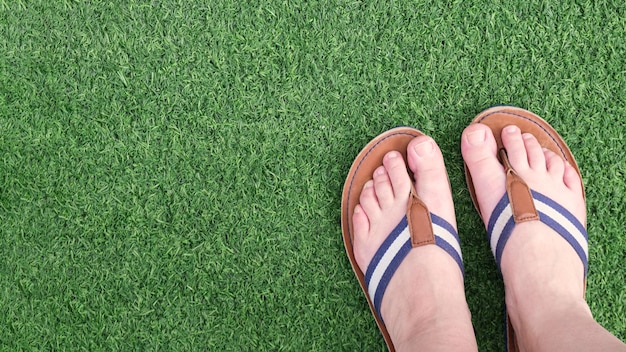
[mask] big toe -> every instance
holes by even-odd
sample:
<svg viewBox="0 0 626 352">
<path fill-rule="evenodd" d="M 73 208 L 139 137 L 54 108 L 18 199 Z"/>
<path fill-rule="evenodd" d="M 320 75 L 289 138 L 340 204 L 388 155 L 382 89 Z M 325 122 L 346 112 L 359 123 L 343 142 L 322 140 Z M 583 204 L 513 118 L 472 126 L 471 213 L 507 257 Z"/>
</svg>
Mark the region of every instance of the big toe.
<svg viewBox="0 0 626 352">
<path fill-rule="evenodd" d="M 452 197 L 445 165 L 441 151 L 433 139 L 427 136 L 421 136 L 412 140 L 408 146 L 407 151 L 408 163 L 413 173 L 415 180 L 415 189 L 418 196 L 427 204 L 429 211 L 444 219 L 456 228 L 456 224 Z"/>
<path fill-rule="evenodd" d="M 466 165 L 469 170 L 483 221 L 487 223 L 492 212 L 505 190 L 505 176 L 504 169 L 498 160 L 497 155 L 497 143 L 490 128 L 482 124 L 472 124 L 465 129 L 462 135 L 461 146 L 462 155 Z"/>
</svg>

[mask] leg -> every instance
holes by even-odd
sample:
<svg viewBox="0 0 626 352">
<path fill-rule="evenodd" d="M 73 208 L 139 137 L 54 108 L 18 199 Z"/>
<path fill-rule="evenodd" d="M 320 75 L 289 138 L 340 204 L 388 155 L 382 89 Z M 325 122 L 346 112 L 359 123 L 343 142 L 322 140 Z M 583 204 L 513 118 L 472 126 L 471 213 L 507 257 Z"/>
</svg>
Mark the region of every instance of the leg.
<svg viewBox="0 0 626 352">
<path fill-rule="evenodd" d="M 593 318 L 583 296 L 584 288 L 584 267 L 571 245 L 549 227 L 537 220 L 516 225 L 504 249 L 501 260 L 501 268 L 505 284 L 507 310 L 515 331 L 521 349 L 531 351 L 626 351 L 626 346 L 597 323 Z M 509 126 L 502 131 L 502 139 L 512 166 L 529 187 L 551 198 L 566 207 L 581 223 L 585 223 L 585 204 L 579 176 L 571 165 L 552 152 L 543 150 L 533 135 L 521 133 L 517 127 Z M 463 156 L 472 176 L 483 221 L 487 223 L 496 204 L 504 191 L 504 171 L 496 156 L 496 143 L 490 129 L 480 124 L 473 124 L 464 131 L 462 139 Z"/>
<path fill-rule="evenodd" d="M 397 350 L 444 351 L 454 350 L 463 351 L 473 351 L 477 349 L 469 311 L 464 294 L 463 277 L 456 262 L 440 248 L 433 244 L 412 249 L 396 271 L 388 286 L 382 301 L 381 314 Z M 383 165 L 374 172 L 373 179 L 365 185 L 354 213 L 354 253 L 360 269 L 364 272 L 376 251 L 386 237 L 405 214 L 411 183 L 404 161 L 399 152 L 390 152 L 384 158 Z M 408 164 L 415 176 L 415 187 L 419 196 L 428 206 L 430 211 L 440 216 L 455 227 L 454 210 L 445 167 L 440 150 L 431 138 L 423 136 L 415 138 L 408 146 Z"/>
</svg>

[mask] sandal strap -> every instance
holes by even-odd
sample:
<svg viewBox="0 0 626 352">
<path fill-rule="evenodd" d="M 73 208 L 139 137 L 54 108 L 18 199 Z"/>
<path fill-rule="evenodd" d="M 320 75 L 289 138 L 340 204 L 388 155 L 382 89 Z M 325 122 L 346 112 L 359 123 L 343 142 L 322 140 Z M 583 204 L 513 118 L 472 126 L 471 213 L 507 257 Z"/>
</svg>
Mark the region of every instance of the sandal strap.
<svg viewBox="0 0 626 352">
<path fill-rule="evenodd" d="M 548 197 L 534 190 L 530 190 L 534 205 L 539 216 L 538 220 L 547 225 L 565 239 L 572 247 L 576 252 L 584 266 L 584 277 L 586 277 L 588 268 L 588 235 L 584 226 L 574 215 L 561 205 Z M 500 268 L 502 254 L 505 246 L 516 224 L 511 204 L 509 200 L 509 196 L 506 192 L 496 206 L 488 222 L 487 231 L 492 252 Z"/>
<path fill-rule="evenodd" d="M 365 275 L 365 282 L 368 289 L 368 293 L 375 308 L 377 315 L 382 320 L 382 316 L 380 310 L 381 303 L 386 289 L 390 281 L 397 269 L 411 249 L 418 246 L 412 244 L 410 227 L 406 215 L 403 218 L 383 242 L 375 254 L 367 268 Z M 435 244 L 447 252 L 455 261 L 459 266 L 462 273 L 464 273 L 460 243 L 458 234 L 452 225 L 437 215 L 429 213 L 432 220 L 431 225 L 434 234 Z"/>
</svg>

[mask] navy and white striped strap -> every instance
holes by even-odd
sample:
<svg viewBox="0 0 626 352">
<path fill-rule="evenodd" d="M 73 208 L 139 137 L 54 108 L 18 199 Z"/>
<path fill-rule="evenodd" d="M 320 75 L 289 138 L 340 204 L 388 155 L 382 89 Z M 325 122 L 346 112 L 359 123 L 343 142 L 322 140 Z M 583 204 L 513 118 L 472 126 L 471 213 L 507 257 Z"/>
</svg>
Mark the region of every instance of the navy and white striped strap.
<svg viewBox="0 0 626 352">
<path fill-rule="evenodd" d="M 544 195 L 538 192 L 531 190 L 531 194 L 533 198 L 535 207 L 539 216 L 539 220 L 550 227 L 559 234 L 571 245 L 578 255 L 584 266 L 584 272 L 585 278 L 588 267 L 588 238 L 586 229 L 575 216 L 562 206 Z M 506 192 L 502 198 L 496 206 L 489 220 L 487 228 L 491 249 L 498 265 L 500 266 L 502 254 L 505 246 L 515 225 L 511 206 L 508 195 Z"/>
<path fill-rule="evenodd" d="M 388 285 L 395 272 L 412 247 L 411 241 L 411 237 L 406 216 L 405 216 L 389 235 L 381 245 L 375 254 L 368 267 L 365 274 L 365 281 L 368 289 L 368 293 L 378 315 L 382 322 L 382 317 L 380 312 L 380 308 L 383 296 Z M 435 244 L 445 250 L 457 263 L 462 273 L 464 272 L 459 236 L 453 226 L 443 219 L 431 213 L 432 224 L 435 240 Z"/>
</svg>

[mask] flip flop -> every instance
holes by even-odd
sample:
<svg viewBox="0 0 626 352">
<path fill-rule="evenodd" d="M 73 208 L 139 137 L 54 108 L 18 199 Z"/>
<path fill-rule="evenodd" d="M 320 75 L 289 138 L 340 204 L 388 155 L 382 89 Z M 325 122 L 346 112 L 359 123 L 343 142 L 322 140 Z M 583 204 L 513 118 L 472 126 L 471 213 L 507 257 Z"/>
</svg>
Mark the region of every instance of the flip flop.
<svg viewBox="0 0 626 352">
<path fill-rule="evenodd" d="M 385 290 L 394 273 L 411 249 L 422 245 L 433 244 L 440 246 L 455 260 L 463 273 L 463 266 L 459 238 L 455 229 L 447 222 L 436 215 L 429 212 L 427 206 L 417 195 L 413 186 L 412 187 L 407 207 L 407 214 L 387 237 L 375 254 L 365 273 L 360 270 L 354 256 L 352 219 L 355 207 L 359 202 L 359 197 L 365 183 L 371 179 L 376 168 L 383 164 L 383 157 L 390 151 L 399 151 L 407 163 L 407 146 L 411 140 L 424 134 L 418 130 L 408 127 L 398 127 L 383 133 L 372 140 L 364 147 L 353 162 L 344 185 L 342 197 L 342 229 L 344 244 L 353 270 L 356 275 L 380 330 L 390 351 L 395 350 L 389 334 L 380 314 L 380 307 Z M 409 169 L 409 174 L 413 177 Z"/>
<path fill-rule="evenodd" d="M 586 225 L 579 222 L 566 208 L 547 197 L 529 188 L 510 165 L 501 138 L 502 129 L 506 126 L 513 125 L 519 127 L 522 133 L 530 133 L 536 137 L 542 147 L 549 149 L 571 164 L 580 177 L 580 171 L 570 150 L 560 135 L 545 121 L 538 116 L 531 112 L 520 108 L 508 106 L 498 106 L 487 109 L 475 117 L 472 123 L 480 123 L 490 127 L 497 142 L 499 159 L 506 171 L 506 191 L 502 198 L 496 206 L 487 225 L 487 232 L 493 254 L 499 268 L 502 253 L 506 243 L 515 225 L 527 221 L 540 220 L 562 236 L 576 251 L 584 266 L 584 277 L 585 285 L 588 266 L 588 249 Z M 515 352 L 519 350 L 514 330 L 507 313 L 506 318 L 506 341 L 507 351 Z M 466 180 L 474 206 L 481 214 L 469 169 L 465 166 Z"/>
</svg>

